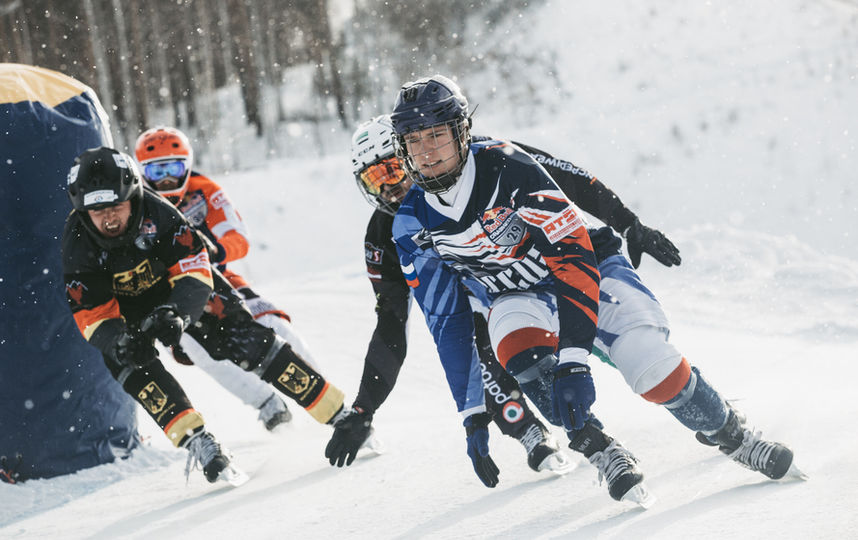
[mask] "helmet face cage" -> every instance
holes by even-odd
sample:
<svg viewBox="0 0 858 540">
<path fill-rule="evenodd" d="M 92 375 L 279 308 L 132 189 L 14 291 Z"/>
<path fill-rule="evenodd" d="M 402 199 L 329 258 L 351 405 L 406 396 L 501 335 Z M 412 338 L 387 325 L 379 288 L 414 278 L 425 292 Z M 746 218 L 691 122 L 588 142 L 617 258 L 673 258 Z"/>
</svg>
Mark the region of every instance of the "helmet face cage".
<svg viewBox="0 0 858 540">
<path fill-rule="evenodd" d="M 407 83 L 400 89 L 391 118 L 396 136 L 396 153 L 403 161 L 407 173 L 414 183 L 430 193 L 444 193 L 455 185 L 465 164 L 470 140 L 470 121 L 467 100 L 456 83 L 443 76 L 436 75 Z M 441 126 L 449 127 L 457 146 L 455 155 L 458 162 L 448 171 L 432 176 L 420 172 L 414 157 L 410 155 L 406 143 L 406 137 L 412 142 L 413 138 L 405 136 L 417 132 L 425 132 L 420 135 L 434 135 Z"/>
<path fill-rule="evenodd" d="M 187 184 L 193 164 L 193 150 L 186 135 L 177 129 L 169 127 L 156 127 L 145 132 L 138 137 L 135 147 L 135 155 L 144 170 L 144 178 L 150 187 L 173 202 L 178 203 L 184 196 L 187 190 Z M 184 172 L 174 178 L 177 182 L 177 186 L 167 189 L 165 183 L 158 183 L 166 178 L 163 175 L 158 178 L 146 176 L 147 165 L 154 164 L 166 164 L 180 162 Z M 164 170 L 160 166 L 153 169 Z"/>
<path fill-rule="evenodd" d="M 396 138 L 396 153 L 402 162 L 407 175 L 414 183 L 429 193 L 438 194 L 448 191 L 456 184 L 466 163 L 470 140 L 469 120 L 465 118 L 459 118 L 424 128 L 421 138 L 431 137 L 435 139 L 442 128 L 449 128 L 452 134 L 451 144 L 455 146 L 454 157 L 449 159 L 455 159 L 456 163 L 450 170 L 432 177 L 421 173 L 414 156 L 408 151 L 406 139 L 412 140 L 408 133 Z"/>
</svg>

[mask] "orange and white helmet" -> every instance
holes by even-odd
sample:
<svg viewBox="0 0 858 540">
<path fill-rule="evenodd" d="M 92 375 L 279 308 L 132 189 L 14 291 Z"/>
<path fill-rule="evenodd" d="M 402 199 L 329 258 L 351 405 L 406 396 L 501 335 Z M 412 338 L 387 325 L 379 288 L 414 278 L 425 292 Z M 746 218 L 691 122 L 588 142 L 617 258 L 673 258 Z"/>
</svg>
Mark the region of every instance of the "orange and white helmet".
<svg viewBox="0 0 858 540">
<path fill-rule="evenodd" d="M 146 131 L 138 137 L 135 147 L 135 157 L 140 164 L 144 179 L 150 187 L 169 199 L 175 204 L 180 202 L 187 190 L 188 181 L 193 163 L 193 150 L 186 135 L 177 129 L 169 127 L 156 127 Z"/>
</svg>

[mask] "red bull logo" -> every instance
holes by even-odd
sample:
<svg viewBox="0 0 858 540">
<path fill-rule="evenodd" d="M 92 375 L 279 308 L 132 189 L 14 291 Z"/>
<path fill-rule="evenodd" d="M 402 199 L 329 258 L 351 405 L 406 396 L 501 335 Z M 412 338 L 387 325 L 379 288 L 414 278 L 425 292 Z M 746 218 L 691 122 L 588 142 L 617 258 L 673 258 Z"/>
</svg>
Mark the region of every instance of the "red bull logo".
<svg viewBox="0 0 858 540">
<path fill-rule="evenodd" d="M 513 213 L 512 209 L 505 207 L 495 207 L 484 212 L 481 218 L 481 223 L 485 231 L 490 234 L 503 224 L 509 216 Z"/>
</svg>

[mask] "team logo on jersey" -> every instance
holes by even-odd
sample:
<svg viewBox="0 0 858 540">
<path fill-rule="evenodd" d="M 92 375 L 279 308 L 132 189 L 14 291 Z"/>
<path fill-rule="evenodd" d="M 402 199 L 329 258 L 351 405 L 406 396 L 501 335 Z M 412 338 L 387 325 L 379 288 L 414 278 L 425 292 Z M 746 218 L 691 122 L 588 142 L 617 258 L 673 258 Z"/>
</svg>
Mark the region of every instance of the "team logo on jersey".
<svg viewBox="0 0 858 540">
<path fill-rule="evenodd" d="M 293 362 L 290 363 L 278 378 L 278 381 L 287 391 L 296 396 L 303 394 L 310 386 L 311 382 L 311 378 L 309 374 Z"/>
<path fill-rule="evenodd" d="M 365 242 L 365 257 L 367 262 L 371 264 L 381 264 L 384 250 L 375 246 L 369 242 Z"/>
<path fill-rule="evenodd" d="M 191 248 L 193 245 L 193 233 L 191 230 L 191 228 L 186 225 L 181 225 L 178 231 L 174 233 L 173 242 L 174 246 L 177 243 L 187 248 Z"/>
<path fill-rule="evenodd" d="M 117 273 L 113 275 L 113 289 L 116 294 L 128 296 L 138 296 L 158 282 L 162 276 L 156 276 L 152 269 L 150 261 L 147 258 L 136 267 L 125 272 Z"/>
<path fill-rule="evenodd" d="M 196 227 L 200 226 L 204 223 L 207 216 L 207 212 L 208 208 L 204 194 L 200 189 L 187 193 L 179 205 L 179 209 L 190 223 Z"/>
<path fill-rule="evenodd" d="M 480 223 L 483 229 L 490 240 L 496 244 L 502 246 L 508 246 L 517 245 L 523 238 L 525 231 L 524 223 L 512 208 L 505 207 L 495 207 L 485 211 L 480 218 Z"/>
<path fill-rule="evenodd" d="M 141 225 L 140 233 L 135 240 L 135 246 L 144 251 L 147 251 L 153 247 L 155 239 L 157 235 L 157 226 L 151 219 L 146 218 Z"/>
<path fill-rule="evenodd" d="M 68 297 L 78 305 L 81 305 L 83 292 L 88 289 L 81 283 L 76 280 L 70 283 L 66 284 L 66 288 Z"/>
<path fill-rule="evenodd" d="M 151 381 L 139 392 L 137 396 L 143 406 L 152 414 L 157 414 L 163 410 L 168 400 L 166 395 L 154 381 Z"/>
</svg>

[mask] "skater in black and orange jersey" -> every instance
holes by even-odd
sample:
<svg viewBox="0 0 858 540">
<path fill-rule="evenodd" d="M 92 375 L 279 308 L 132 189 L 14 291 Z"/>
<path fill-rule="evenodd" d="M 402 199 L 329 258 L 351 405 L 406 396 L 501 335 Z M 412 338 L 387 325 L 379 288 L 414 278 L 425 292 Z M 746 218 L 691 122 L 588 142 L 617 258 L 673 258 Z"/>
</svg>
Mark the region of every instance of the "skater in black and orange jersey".
<svg viewBox="0 0 858 540">
<path fill-rule="evenodd" d="M 309 348 L 291 324 L 289 316 L 265 298 L 258 295 L 241 275 L 227 268 L 226 264 L 246 257 L 250 247 L 248 230 L 239 213 L 222 187 L 208 177 L 193 170 L 194 153 L 188 137 L 178 129 L 170 127 L 155 127 L 140 134 L 135 145 L 135 152 L 145 183 L 175 205 L 196 230 L 202 234 L 209 250 L 211 260 L 239 293 L 256 320 L 275 331 L 307 362 L 315 367 Z M 214 362 L 202 355 L 194 355 L 192 360 L 182 347 L 173 347 L 173 356 L 182 364 L 195 364 L 209 374 L 222 386 L 248 404 L 259 410 L 259 418 L 269 430 L 292 418 L 281 398 L 266 384 L 229 363 Z"/>
<path fill-rule="evenodd" d="M 82 335 L 102 352 L 106 366 L 125 391 L 139 402 L 176 447 L 189 449 L 189 462 L 199 462 L 210 483 L 231 471 L 229 455 L 206 429 L 202 416 L 197 412 L 177 381 L 163 368 L 154 345 L 155 338 L 168 347 L 177 345 L 185 332 L 200 344 L 214 360 L 228 360 L 258 377 L 297 402 L 320 423 L 333 423 L 343 409 L 343 393 L 331 384 L 270 329 L 255 321 L 224 277 L 212 266 L 202 240 L 181 213 L 163 198 L 145 189 L 133 158 L 108 147 L 87 150 L 77 158 L 69 173 L 68 190 L 74 208 L 67 221 L 63 238 L 63 262 L 68 301 Z"/>
</svg>

